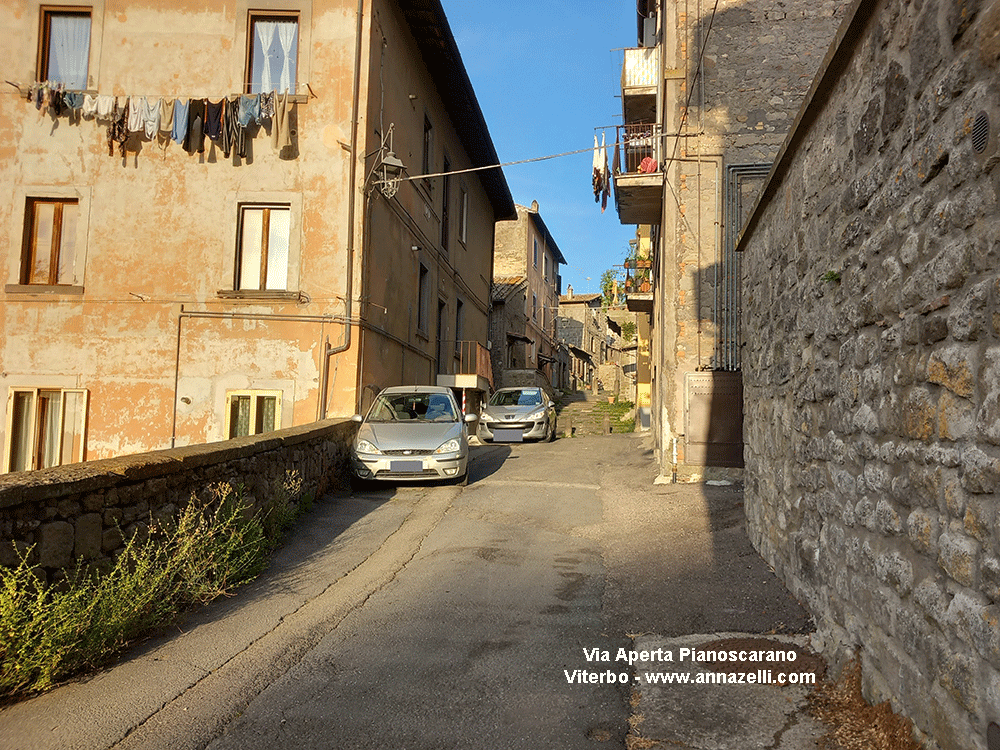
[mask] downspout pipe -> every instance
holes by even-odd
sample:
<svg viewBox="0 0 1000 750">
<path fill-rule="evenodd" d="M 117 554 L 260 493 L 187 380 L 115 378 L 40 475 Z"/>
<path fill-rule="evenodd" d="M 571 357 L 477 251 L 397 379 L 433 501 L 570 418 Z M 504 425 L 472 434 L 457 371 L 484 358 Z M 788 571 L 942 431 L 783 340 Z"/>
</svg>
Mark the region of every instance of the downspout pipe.
<svg viewBox="0 0 1000 750">
<path fill-rule="evenodd" d="M 358 141 L 362 49 L 364 0 L 358 0 L 356 24 L 356 43 L 352 100 L 351 164 L 349 172 L 349 186 L 350 194 L 348 206 L 347 227 L 348 234 L 346 250 L 347 262 L 345 304 L 346 308 L 344 318 L 348 321 L 352 319 L 353 299 L 353 274 L 355 243 L 355 220 L 357 197 L 357 185 Z M 344 327 L 344 336 L 341 344 L 332 347 L 324 340 L 323 345 L 325 349 L 322 356 L 320 392 L 318 402 L 317 421 L 325 419 L 327 408 L 327 394 L 329 383 L 330 358 L 349 349 L 351 345 L 351 325 L 349 321 Z"/>
</svg>

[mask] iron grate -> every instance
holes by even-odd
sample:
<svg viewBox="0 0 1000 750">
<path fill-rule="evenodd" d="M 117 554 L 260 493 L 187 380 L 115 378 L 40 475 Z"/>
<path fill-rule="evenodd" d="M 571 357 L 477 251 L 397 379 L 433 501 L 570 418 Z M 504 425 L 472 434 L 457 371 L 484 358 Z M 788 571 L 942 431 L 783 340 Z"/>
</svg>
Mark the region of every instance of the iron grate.
<svg viewBox="0 0 1000 750">
<path fill-rule="evenodd" d="M 971 135 L 973 148 L 977 154 L 983 154 L 987 147 L 990 134 L 990 123 L 988 114 L 984 111 L 980 111 L 976 116 L 973 123 Z"/>
</svg>

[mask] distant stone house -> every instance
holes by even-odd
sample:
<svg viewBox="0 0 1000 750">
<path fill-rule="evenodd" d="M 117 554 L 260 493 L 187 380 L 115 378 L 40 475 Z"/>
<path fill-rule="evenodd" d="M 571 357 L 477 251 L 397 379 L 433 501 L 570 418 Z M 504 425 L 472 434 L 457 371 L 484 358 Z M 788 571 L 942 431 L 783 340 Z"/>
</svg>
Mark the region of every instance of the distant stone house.
<svg viewBox="0 0 1000 750">
<path fill-rule="evenodd" d="M 494 278 L 491 295 L 490 330 L 491 361 L 494 386 L 501 387 L 504 383 L 504 372 L 510 370 L 520 370 L 528 367 L 529 347 L 533 341 L 526 335 L 527 321 L 526 309 L 527 283 L 523 276 L 511 276 Z"/>
<path fill-rule="evenodd" d="M 558 385 L 558 340 L 556 334 L 556 315 L 561 283 L 558 265 L 567 263 L 539 212 L 538 202 L 534 201 L 530 207 L 516 205 L 517 217 L 515 221 L 501 221 L 496 226 L 493 278 L 495 283 L 503 279 L 519 278 L 523 282 L 525 326 L 518 334 L 526 338 L 525 361 L 519 364 L 519 369 L 536 369 L 547 385 Z"/>
<path fill-rule="evenodd" d="M 598 294 L 574 295 L 570 286 L 567 295 L 559 297 L 559 308 L 556 324 L 557 337 L 569 347 L 571 359 L 571 372 L 576 378 L 576 385 L 590 386 L 594 369 L 604 362 L 604 353 L 606 349 L 606 316 L 602 307 L 602 296 Z"/>
</svg>

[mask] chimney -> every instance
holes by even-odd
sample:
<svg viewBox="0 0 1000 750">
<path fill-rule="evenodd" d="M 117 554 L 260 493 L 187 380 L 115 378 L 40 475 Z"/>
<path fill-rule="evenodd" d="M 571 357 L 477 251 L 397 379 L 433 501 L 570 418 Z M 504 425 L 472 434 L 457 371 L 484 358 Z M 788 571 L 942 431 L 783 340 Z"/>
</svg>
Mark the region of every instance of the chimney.
<svg viewBox="0 0 1000 750">
<path fill-rule="evenodd" d="M 573 297 L 573 288 L 571 284 L 567 285 L 567 293 L 566 295 L 569 299 Z"/>
<path fill-rule="evenodd" d="M 539 210 L 539 205 L 537 201 L 538 200 L 533 200 L 531 206 L 532 211 L 537 214 Z"/>
</svg>

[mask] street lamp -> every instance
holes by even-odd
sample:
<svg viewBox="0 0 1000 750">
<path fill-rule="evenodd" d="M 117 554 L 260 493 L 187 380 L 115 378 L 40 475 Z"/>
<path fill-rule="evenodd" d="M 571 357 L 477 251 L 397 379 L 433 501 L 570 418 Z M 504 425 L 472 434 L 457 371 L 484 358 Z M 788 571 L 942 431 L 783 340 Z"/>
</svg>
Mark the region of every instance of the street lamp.
<svg viewBox="0 0 1000 750">
<path fill-rule="evenodd" d="M 379 178 L 374 182 L 386 198 L 391 198 L 396 194 L 406 168 L 402 161 L 394 153 L 392 142 L 394 124 L 390 124 L 389 128 L 383 139 L 380 150 L 381 157 L 374 170 Z"/>
</svg>

